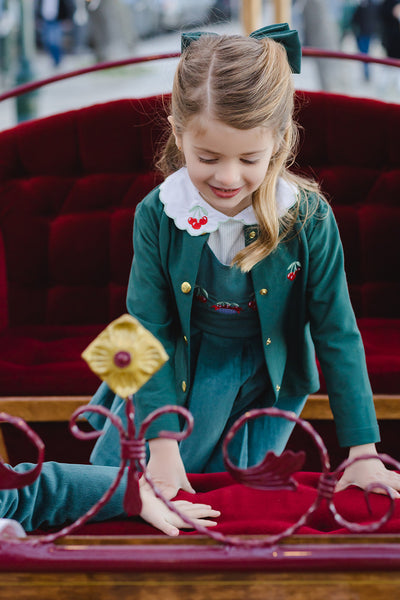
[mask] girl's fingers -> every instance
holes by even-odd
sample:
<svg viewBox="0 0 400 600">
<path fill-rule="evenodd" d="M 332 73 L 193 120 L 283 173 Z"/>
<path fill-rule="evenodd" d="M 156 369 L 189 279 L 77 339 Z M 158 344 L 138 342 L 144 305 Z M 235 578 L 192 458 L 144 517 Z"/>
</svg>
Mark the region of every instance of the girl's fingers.
<svg viewBox="0 0 400 600">
<path fill-rule="evenodd" d="M 372 487 L 371 491 L 384 495 L 387 493 L 380 485 L 385 485 L 391 489 L 394 498 L 400 498 L 400 476 L 398 473 L 391 471 L 387 471 L 384 473 L 379 473 L 373 478 L 370 476 L 363 481 L 359 482 L 348 479 L 344 476 L 336 483 L 335 492 L 341 491 L 352 485 L 365 489 L 369 485 L 373 486 L 375 483 L 376 488 Z"/>
<path fill-rule="evenodd" d="M 168 523 L 173 526 L 180 529 L 193 529 L 192 525 L 187 523 L 177 515 L 173 514 L 168 517 Z M 207 527 L 214 527 L 218 523 L 209 519 L 190 517 L 193 524 L 197 525 L 201 525 Z M 185 515 L 188 516 L 190 515 Z"/>
<path fill-rule="evenodd" d="M 167 535 L 173 537 L 175 537 L 179 535 L 179 528 L 175 526 L 171 523 L 167 521 L 161 520 L 161 521 L 157 523 L 153 523 L 154 526 L 161 531 Z"/>
<path fill-rule="evenodd" d="M 176 501 L 172 504 L 186 516 L 193 519 L 197 518 L 198 519 L 212 517 L 217 517 L 221 515 L 220 511 L 212 509 L 211 505 L 191 503 L 186 501 Z"/>
<path fill-rule="evenodd" d="M 203 519 L 194 519 L 193 522 L 197 525 L 199 525 L 205 527 L 213 527 L 217 525 L 218 523 L 214 521 Z M 181 526 L 182 529 L 186 528 L 190 528 L 190 526 L 186 524 Z"/>
<path fill-rule="evenodd" d="M 167 535 L 173 537 L 179 536 L 180 529 L 192 529 L 192 526 L 186 523 L 177 517 L 176 520 L 171 516 L 171 522 L 166 520 L 161 521 L 157 523 L 153 523 L 155 527 Z M 203 519 L 193 519 L 193 524 L 205 527 L 213 527 L 217 525 L 217 522 L 209 520 Z"/>
<path fill-rule="evenodd" d="M 188 517 L 195 525 L 202 525 L 206 527 L 213 527 L 218 523 L 209 518 L 220 516 L 220 511 L 212 509 L 210 505 L 202 504 L 195 504 L 185 501 L 174 501 L 174 506 L 182 513 L 183 517 Z M 169 511 L 168 517 L 166 517 L 169 523 L 181 529 L 185 529 L 192 528 L 192 526 L 184 521 L 180 516 L 172 511 Z"/>
</svg>

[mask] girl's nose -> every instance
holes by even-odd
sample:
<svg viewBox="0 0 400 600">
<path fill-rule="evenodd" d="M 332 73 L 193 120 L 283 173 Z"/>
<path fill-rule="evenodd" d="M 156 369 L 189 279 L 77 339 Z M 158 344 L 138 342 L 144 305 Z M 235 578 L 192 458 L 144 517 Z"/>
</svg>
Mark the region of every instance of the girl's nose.
<svg viewBox="0 0 400 600">
<path fill-rule="evenodd" d="M 235 187 L 239 187 L 241 179 L 240 172 L 239 168 L 235 165 L 231 163 L 220 164 L 215 174 L 215 179 L 222 187 L 234 189 Z"/>
</svg>

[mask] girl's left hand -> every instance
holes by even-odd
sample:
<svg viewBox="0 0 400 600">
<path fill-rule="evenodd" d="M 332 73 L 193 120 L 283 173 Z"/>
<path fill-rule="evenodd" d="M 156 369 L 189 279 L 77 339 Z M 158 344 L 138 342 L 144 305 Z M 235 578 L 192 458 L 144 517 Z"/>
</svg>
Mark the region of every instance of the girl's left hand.
<svg viewBox="0 0 400 600">
<path fill-rule="evenodd" d="M 386 468 L 378 457 L 374 458 L 357 461 L 345 469 L 341 478 L 336 485 L 335 492 L 339 492 L 352 485 L 365 489 L 369 484 L 383 484 L 391 489 L 394 498 L 400 498 L 400 474 Z M 351 448 L 349 454 L 349 458 L 354 458 L 358 456 L 378 454 L 374 444 L 367 444 Z M 377 487 L 371 491 L 382 494 L 386 493 L 382 487 Z"/>
</svg>

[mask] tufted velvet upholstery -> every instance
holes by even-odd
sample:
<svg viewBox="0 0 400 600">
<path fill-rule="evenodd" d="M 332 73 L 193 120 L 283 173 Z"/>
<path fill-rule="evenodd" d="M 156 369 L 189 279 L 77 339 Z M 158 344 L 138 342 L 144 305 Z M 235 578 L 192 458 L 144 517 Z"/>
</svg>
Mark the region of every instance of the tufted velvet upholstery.
<svg viewBox="0 0 400 600">
<path fill-rule="evenodd" d="M 4 396 L 91 395 L 99 384 L 80 357 L 81 351 L 108 322 L 125 311 L 125 292 L 132 254 L 131 235 L 135 206 L 158 181 L 152 162 L 164 122 L 164 98 L 151 98 L 139 100 L 120 100 L 25 123 L 0 134 L 0 394 Z M 303 127 L 300 154 L 295 168 L 316 175 L 330 199 L 338 221 L 345 249 L 346 265 L 352 300 L 364 339 L 372 385 L 375 393 L 393 394 L 400 392 L 400 280 L 398 236 L 400 229 L 400 106 L 321 93 L 301 92 L 298 119 Z"/>
</svg>

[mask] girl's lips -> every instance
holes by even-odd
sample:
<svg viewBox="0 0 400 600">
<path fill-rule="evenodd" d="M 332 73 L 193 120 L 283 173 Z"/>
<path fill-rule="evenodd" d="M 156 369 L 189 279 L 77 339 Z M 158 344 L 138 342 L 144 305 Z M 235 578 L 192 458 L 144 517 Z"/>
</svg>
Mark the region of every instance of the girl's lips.
<svg viewBox="0 0 400 600">
<path fill-rule="evenodd" d="M 224 198 L 231 198 L 235 196 L 240 192 L 242 188 L 230 189 L 220 188 L 210 185 L 210 187 L 212 191 L 217 197 Z"/>
</svg>

